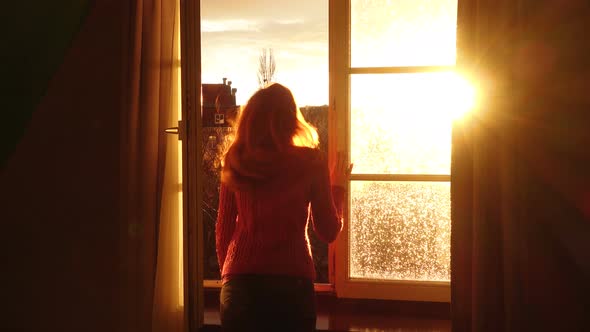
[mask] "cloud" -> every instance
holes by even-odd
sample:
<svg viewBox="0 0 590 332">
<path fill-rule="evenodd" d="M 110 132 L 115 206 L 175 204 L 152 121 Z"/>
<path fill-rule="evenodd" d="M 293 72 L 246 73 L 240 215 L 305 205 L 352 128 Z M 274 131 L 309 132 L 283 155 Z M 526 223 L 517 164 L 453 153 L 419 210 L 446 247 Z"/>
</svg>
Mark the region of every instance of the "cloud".
<svg viewBox="0 0 590 332">
<path fill-rule="evenodd" d="M 238 20 L 240 21 L 220 21 L 204 20 L 202 28 L 202 38 L 203 44 L 218 44 L 234 45 L 244 43 L 266 47 L 279 48 L 285 45 L 289 45 L 315 43 L 328 43 L 328 31 L 327 22 L 321 21 L 307 21 L 300 19 L 298 20 L 292 20 L 287 23 L 274 20 L 258 21 Z"/>
<path fill-rule="evenodd" d="M 297 1 L 285 0 L 201 0 L 202 33 L 203 43 L 213 45 L 234 45 L 244 43 L 248 43 L 257 47 L 289 48 L 296 44 L 308 45 L 315 43 L 327 43 L 328 29 L 328 0 L 301 0 Z"/>
<path fill-rule="evenodd" d="M 328 0 L 300 0 L 296 1 L 290 0 L 201 0 L 201 14 L 203 18 L 213 19 L 292 19 L 302 17 L 327 17 L 328 5 Z"/>
<path fill-rule="evenodd" d="M 304 20 L 300 18 L 296 19 L 287 19 L 275 20 L 274 22 L 278 24 L 284 25 L 303 24 L 304 22 Z"/>
<path fill-rule="evenodd" d="M 205 19 L 201 21 L 201 33 L 220 32 L 243 31 L 259 31 L 260 29 L 259 25 L 256 21 L 243 19 L 219 20 L 211 20 Z"/>
</svg>

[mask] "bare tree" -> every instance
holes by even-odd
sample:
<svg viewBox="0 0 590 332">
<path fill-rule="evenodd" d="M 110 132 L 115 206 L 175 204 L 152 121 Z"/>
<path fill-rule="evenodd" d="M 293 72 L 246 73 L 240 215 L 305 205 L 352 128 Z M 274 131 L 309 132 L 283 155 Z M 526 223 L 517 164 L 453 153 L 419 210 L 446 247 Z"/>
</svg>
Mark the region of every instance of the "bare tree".
<svg viewBox="0 0 590 332">
<path fill-rule="evenodd" d="M 258 81 L 260 88 L 263 88 L 270 84 L 273 81 L 275 72 L 276 66 L 275 60 L 272 48 L 265 48 L 261 50 L 261 54 L 259 57 Z"/>
</svg>

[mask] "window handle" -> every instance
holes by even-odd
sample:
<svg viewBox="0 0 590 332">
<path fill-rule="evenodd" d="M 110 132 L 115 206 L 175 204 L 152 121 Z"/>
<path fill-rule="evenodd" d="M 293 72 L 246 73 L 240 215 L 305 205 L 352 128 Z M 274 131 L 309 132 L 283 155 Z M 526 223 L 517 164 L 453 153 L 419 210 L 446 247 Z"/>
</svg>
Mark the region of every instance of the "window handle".
<svg viewBox="0 0 590 332">
<path fill-rule="evenodd" d="M 179 127 L 168 127 L 170 128 L 166 128 L 165 131 L 168 134 L 179 134 Z"/>
<path fill-rule="evenodd" d="M 184 136 L 184 131 L 183 129 L 184 123 L 181 119 L 181 121 L 178 121 L 178 126 L 166 128 L 164 131 L 168 134 L 174 134 L 178 135 L 178 139 L 181 140 L 183 140 Z"/>
</svg>

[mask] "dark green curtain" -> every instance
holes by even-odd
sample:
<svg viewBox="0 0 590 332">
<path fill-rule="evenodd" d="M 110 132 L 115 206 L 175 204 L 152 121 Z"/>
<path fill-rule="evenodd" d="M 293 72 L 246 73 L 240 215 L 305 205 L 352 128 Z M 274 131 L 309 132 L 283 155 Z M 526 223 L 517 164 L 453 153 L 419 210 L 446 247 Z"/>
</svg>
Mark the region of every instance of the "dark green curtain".
<svg viewBox="0 0 590 332">
<path fill-rule="evenodd" d="M 584 331 L 590 326 L 590 283 L 590 129 L 590 100 L 587 94 L 590 78 L 590 49 L 585 39 L 590 27 L 590 5 L 587 1 L 513 0 L 459 0 L 458 64 L 480 83 L 484 98 L 475 112 L 468 118 L 456 123 L 453 134 L 452 189 L 452 322 L 454 331 Z"/>
<path fill-rule="evenodd" d="M 8 1 L 2 4 L 2 15 L 0 26 L 2 45 L 2 55 L 0 64 L 3 82 L 1 91 L 0 105 L 2 119 L 0 127 L 2 131 L 2 140 L 0 140 L 0 168 L 4 165 L 6 160 L 14 150 L 26 127 L 37 105 L 45 93 L 53 75 L 62 62 L 65 54 L 74 37 L 82 25 L 93 3 L 91 0 L 61 0 L 55 1 L 34 0 L 30 1 Z"/>
</svg>

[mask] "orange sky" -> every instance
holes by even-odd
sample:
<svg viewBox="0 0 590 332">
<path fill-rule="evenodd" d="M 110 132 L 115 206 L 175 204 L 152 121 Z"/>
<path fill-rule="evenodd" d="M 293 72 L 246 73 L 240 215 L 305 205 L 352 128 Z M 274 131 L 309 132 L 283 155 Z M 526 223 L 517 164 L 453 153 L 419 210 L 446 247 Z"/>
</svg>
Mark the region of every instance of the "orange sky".
<svg viewBox="0 0 590 332">
<path fill-rule="evenodd" d="M 258 87 L 257 75 L 258 65 L 258 58 L 263 48 L 273 48 L 276 60 L 276 70 L 275 81 L 284 84 L 292 90 L 299 106 L 328 104 L 328 0 L 300 0 L 296 1 L 280 0 L 258 0 L 254 1 L 242 0 L 201 0 L 202 27 L 202 75 L 203 83 L 220 83 L 225 76 L 233 82 L 232 86 L 238 89 L 237 102 L 243 105 Z"/>
</svg>

